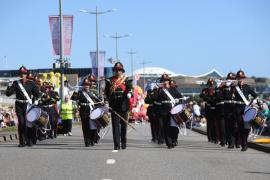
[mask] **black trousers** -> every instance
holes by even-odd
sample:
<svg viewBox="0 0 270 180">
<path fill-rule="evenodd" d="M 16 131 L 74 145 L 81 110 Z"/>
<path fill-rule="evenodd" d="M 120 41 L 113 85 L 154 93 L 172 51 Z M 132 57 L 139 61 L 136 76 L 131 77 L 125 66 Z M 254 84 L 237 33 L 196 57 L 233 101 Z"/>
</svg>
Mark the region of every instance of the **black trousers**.
<svg viewBox="0 0 270 180">
<path fill-rule="evenodd" d="M 31 128 L 26 126 L 26 116 L 27 104 L 25 103 L 16 102 L 15 105 L 15 109 L 18 119 L 18 130 L 19 140 L 19 144 L 24 145 L 27 143 L 33 142 L 34 140 L 33 135 L 34 137 L 35 128 Z"/>
<path fill-rule="evenodd" d="M 217 142 L 218 140 L 218 131 L 217 122 L 216 113 L 216 109 L 210 109 L 209 107 L 206 111 L 207 127 L 207 133 L 208 141 Z"/>
<path fill-rule="evenodd" d="M 65 134 L 69 132 L 71 132 L 72 128 L 72 119 L 65 119 L 67 120 L 62 120 L 63 129 L 63 133 Z"/>
<path fill-rule="evenodd" d="M 90 124 L 89 122 L 90 120 L 89 113 L 84 113 L 80 115 L 81 117 L 82 128 L 83 134 L 85 145 L 89 145 L 91 140 Z"/>
<path fill-rule="evenodd" d="M 172 139 L 170 135 L 170 128 L 171 130 L 170 121 L 170 114 L 162 114 L 161 117 L 163 124 L 163 129 L 165 142 L 167 146 L 172 146 Z"/>
<path fill-rule="evenodd" d="M 171 140 L 172 138 L 172 143 L 177 143 L 178 139 L 179 129 L 180 128 L 171 126 L 170 129 L 170 135 L 169 133 Z"/>
<path fill-rule="evenodd" d="M 156 125 L 157 125 L 156 127 L 157 135 L 157 139 L 159 144 L 163 144 L 164 142 L 165 137 L 164 132 L 164 125 L 162 116 L 159 114 L 157 116 L 156 122 L 157 120 Z"/>
<path fill-rule="evenodd" d="M 120 148 L 120 140 L 122 144 L 122 145 L 126 145 L 127 141 L 127 124 L 121 120 L 118 116 L 113 113 L 112 114 L 112 124 L 113 136 L 114 146 L 118 148 L 119 146 Z M 128 113 L 126 112 L 116 112 L 120 115 L 125 119 L 127 119 L 128 115 Z"/>
<path fill-rule="evenodd" d="M 158 121 L 155 115 L 156 114 L 150 113 L 148 114 L 150 125 L 151 131 L 152 141 L 154 141 L 158 140 Z"/>
<path fill-rule="evenodd" d="M 225 124 L 224 113 L 224 106 L 225 105 L 221 104 L 216 107 L 216 114 L 217 120 L 218 134 L 219 140 L 222 145 L 225 145 L 227 142 L 226 128 Z"/>
<path fill-rule="evenodd" d="M 249 124 L 245 125 L 245 122 L 244 122 L 242 117 L 244 113 L 245 107 L 245 105 L 237 105 L 236 108 L 237 122 L 238 120 L 239 130 L 240 142 L 242 147 L 246 147 L 247 146 L 247 142 L 250 131 L 250 126 Z"/>
<path fill-rule="evenodd" d="M 237 117 L 240 112 L 237 112 L 237 109 L 235 104 L 232 104 L 228 106 L 225 106 L 225 120 L 227 124 L 228 138 L 228 142 L 229 146 L 238 146 L 239 144 L 239 118 Z"/>
</svg>

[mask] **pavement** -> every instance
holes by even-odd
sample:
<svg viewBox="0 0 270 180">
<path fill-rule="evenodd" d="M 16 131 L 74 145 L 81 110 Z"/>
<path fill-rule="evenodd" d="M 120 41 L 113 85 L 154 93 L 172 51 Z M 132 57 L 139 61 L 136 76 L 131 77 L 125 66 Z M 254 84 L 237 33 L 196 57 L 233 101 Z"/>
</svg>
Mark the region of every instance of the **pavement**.
<svg viewBox="0 0 270 180">
<path fill-rule="evenodd" d="M 126 150 L 113 151 L 112 133 L 110 128 L 106 128 L 106 133 L 100 143 L 93 147 L 84 147 L 82 135 L 81 126 L 73 127 L 73 137 L 59 135 L 57 139 L 38 142 L 38 144 L 32 147 L 17 148 L 18 140 L 8 141 L 0 143 L 0 179 L 3 180 L 70 180 L 110 180 L 180 180 L 184 179 L 199 180 L 210 180 L 214 179 L 225 180 L 270 180 L 270 170 L 269 166 L 270 158 L 269 154 L 251 149 L 246 152 L 242 152 L 238 149 L 230 150 L 208 142 L 205 136 L 192 131 L 188 131 L 186 136 L 179 136 L 179 145 L 173 149 L 167 149 L 165 145 L 159 145 L 151 142 L 150 131 L 149 124 L 142 125 L 138 123 L 136 130 L 128 129 L 128 146 Z"/>
<path fill-rule="evenodd" d="M 262 143 L 253 142 L 252 139 L 249 139 L 248 146 L 251 148 L 255 149 L 259 151 L 262 151 L 266 153 L 270 153 L 270 144 Z M 206 127 L 193 127 L 192 130 L 201 134 L 206 135 L 207 135 L 206 131 Z M 265 139 L 270 139 L 270 137 L 262 136 L 256 136 L 256 139 L 264 138 Z"/>
</svg>

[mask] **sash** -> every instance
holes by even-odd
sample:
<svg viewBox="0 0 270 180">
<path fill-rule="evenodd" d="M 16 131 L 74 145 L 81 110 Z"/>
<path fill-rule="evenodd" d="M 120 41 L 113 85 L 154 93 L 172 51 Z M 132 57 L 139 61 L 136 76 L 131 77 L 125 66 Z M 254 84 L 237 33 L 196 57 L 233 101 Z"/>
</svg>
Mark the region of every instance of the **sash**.
<svg viewBox="0 0 270 180">
<path fill-rule="evenodd" d="M 25 89 L 21 83 L 19 79 L 18 81 L 17 81 L 19 86 L 25 97 L 26 97 L 29 104 L 32 105 L 32 101 L 29 96 Z"/>
<path fill-rule="evenodd" d="M 94 107 L 94 102 L 93 101 L 88 94 L 84 91 L 82 91 L 82 92 L 86 99 L 90 102 L 89 107 L 90 105 L 90 109 L 91 111 Z"/>
<path fill-rule="evenodd" d="M 167 89 L 163 89 L 163 90 L 167 96 L 168 96 L 171 101 L 171 102 L 173 108 L 176 103 L 175 99 L 174 99 Z"/>
<path fill-rule="evenodd" d="M 246 105 L 248 106 L 250 102 L 248 101 L 239 87 L 240 86 L 236 86 L 236 89 L 238 93 Z"/>
</svg>

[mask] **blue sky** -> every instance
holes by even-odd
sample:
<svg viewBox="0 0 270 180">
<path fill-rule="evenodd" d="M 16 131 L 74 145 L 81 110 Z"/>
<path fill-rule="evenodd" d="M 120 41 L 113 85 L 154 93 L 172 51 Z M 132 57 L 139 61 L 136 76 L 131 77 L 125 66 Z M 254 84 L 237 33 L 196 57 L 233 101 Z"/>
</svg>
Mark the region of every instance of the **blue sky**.
<svg viewBox="0 0 270 180">
<path fill-rule="evenodd" d="M 215 68 L 225 75 L 230 71 L 244 70 L 247 75 L 263 76 L 270 77 L 269 65 L 270 57 L 270 0 L 169 0 L 163 1 L 149 0 L 63 0 L 63 14 L 75 15 L 71 61 L 73 67 L 91 67 L 91 62 L 89 56 L 89 50 L 95 50 L 95 17 L 90 15 L 78 12 L 78 9 L 94 10 L 96 5 L 102 10 L 117 8 L 117 12 L 100 16 L 100 49 L 107 52 L 106 58 L 115 57 L 115 43 L 113 39 L 103 37 L 104 34 L 113 34 L 117 32 L 121 34 L 132 33 L 134 36 L 119 40 L 119 56 L 127 71 L 130 72 L 130 56 L 126 53 L 131 49 L 138 52 L 134 57 L 136 69 L 141 67 L 142 60 L 153 62 L 149 66 L 159 66 L 178 73 L 193 75 L 201 74 Z M 51 67 L 55 57 L 52 56 L 52 47 L 49 27 L 48 16 L 58 14 L 58 0 L 0 0 L 0 56 L 1 70 L 6 68 L 4 61 L 6 55 L 9 69 L 16 69 L 23 64 L 30 68 L 44 68 Z"/>
</svg>

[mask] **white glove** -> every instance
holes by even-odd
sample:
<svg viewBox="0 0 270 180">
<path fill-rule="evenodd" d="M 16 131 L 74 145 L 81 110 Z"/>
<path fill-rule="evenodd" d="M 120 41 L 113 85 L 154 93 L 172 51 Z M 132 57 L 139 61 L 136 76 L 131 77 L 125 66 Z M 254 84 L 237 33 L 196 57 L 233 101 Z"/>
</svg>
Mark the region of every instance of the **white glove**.
<svg viewBox="0 0 270 180">
<path fill-rule="evenodd" d="M 183 99 L 185 100 L 189 99 L 189 97 L 184 96 Z"/>
<path fill-rule="evenodd" d="M 128 93 L 127 96 L 128 99 L 132 98 L 131 97 L 131 93 Z"/>
</svg>

